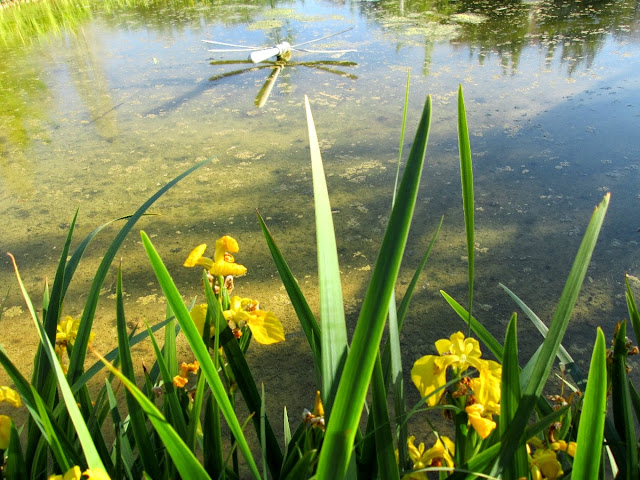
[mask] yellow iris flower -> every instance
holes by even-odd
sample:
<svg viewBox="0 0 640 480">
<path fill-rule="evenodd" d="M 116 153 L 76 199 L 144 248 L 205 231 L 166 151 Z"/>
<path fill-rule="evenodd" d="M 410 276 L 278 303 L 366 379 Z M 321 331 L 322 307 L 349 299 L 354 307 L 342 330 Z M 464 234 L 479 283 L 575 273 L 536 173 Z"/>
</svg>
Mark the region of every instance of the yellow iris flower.
<svg viewBox="0 0 640 480">
<path fill-rule="evenodd" d="M 245 266 L 236 263 L 233 254 L 239 251 L 239 247 L 237 241 L 229 236 L 223 236 L 216 241 L 215 247 L 214 258 L 212 259 L 203 256 L 207 246 L 206 244 L 201 244 L 192 251 L 184 262 L 184 267 L 194 267 L 198 265 L 207 269 L 211 275 L 218 276 L 240 276 L 245 274 L 247 270 Z"/>
<path fill-rule="evenodd" d="M 442 390 L 434 394 L 437 390 L 442 388 L 447 383 L 446 374 L 449 367 L 453 367 L 455 375 L 460 375 L 471 366 L 479 370 L 481 365 L 481 353 L 478 340 L 471 338 L 465 338 L 463 332 L 457 332 L 450 336 L 450 339 L 442 339 L 437 341 L 435 345 L 439 355 L 426 355 L 415 362 L 411 372 L 412 379 L 422 397 L 427 397 L 425 401 L 430 406 L 437 405 L 444 391 Z"/>
<path fill-rule="evenodd" d="M 262 344 L 271 344 L 280 342 L 285 340 L 284 330 L 282 324 L 272 312 L 264 311 L 258 309 L 259 305 L 256 301 L 246 298 L 235 296 L 231 298 L 229 310 L 223 312 L 225 318 L 230 328 L 237 337 L 240 336 L 242 328 L 246 325 L 249 327 L 256 341 Z M 207 309 L 207 304 L 202 304 L 194 307 L 191 311 L 191 317 L 201 336 L 203 332 Z M 214 328 L 211 327 L 210 335 L 214 336 Z"/>
<path fill-rule="evenodd" d="M 417 447 L 415 444 L 415 436 L 410 436 L 407 442 L 409 455 L 412 462 L 414 470 L 420 470 L 430 466 L 443 466 L 444 464 L 453 469 L 454 465 L 453 456 L 455 452 L 455 445 L 448 437 L 440 436 L 429 450 L 425 450 L 425 445 L 421 442 Z M 426 472 L 417 471 L 409 473 L 403 476 L 403 480 L 427 480 Z"/>
<path fill-rule="evenodd" d="M 501 365 L 496 362 L 487 360 L 480 360 L 479 377 L 471 379 L 470 384 L 472 391 L 472 403 L 464 409 L 467 413 L 469 422 L 475 429 L 482 439 L 486 439 L 496 427 L 496 423 L 492 419 L 493 414 L 500 414 L 501 378 Z"/>
<path fill-rule="evenodd" d="M 63 359 L 67 350 L 67 345 L 72 347 L 75 342 L 80 324 L 81 319 L 74 319 L 70 316 L 66 315 L 65 318 L 59 320 L 56 333 L 55 351 L 65 375 L 69 366 L 67 364 Z M 96 333 L 90 332 L 89 343 L 90 345 L 93 340 Z"/>
<path fill-rule="evenodd" d="M 0 402 L 6 402 L 12 405 L 16 408 L 22 405 L 21 397 L 16 391 L 11 388 L 7 386 L 0 386 Z"/>
<path fill-rule="evenodd" d="M 549 480 L 556 480 L 564 474 L 562 467 L 556 456 L 556 452 L 550 449 L 536 449 L 533 456 L 529 456 L 529 463 L 531 474 L 533 480 L 540 480 L 544 479 Z"/>
<path fill-rule="evenodd" d="M 61 348 L 67 345 L 73 346 L 77 335 L 81 320 L 82 319 L 74 319 L 70 316 L 66 315 L 65 318 L 60 320 L 57 326 L 56 337 L 56 346 Z M 95 337 L 95 333 L 91 332 L 89 340 L 89 345 Z"/>
<path fill-rule="evenodd" d="M 224 311 L 223 314 L 227 322 L 234 333 L 241 331 L 244 326 L 248 325 L 254 338 L 258 343 L 265 344 L 271 344 L 280 342 L 285 340 L 284 330 L 282 325 L 273 312 L 259 310 L 259 303 L 248 298 L 242 298 L 238 296 L 231 297 L 229 310 Z"/>
<path fill-rule="evenodd" d="M 173 384 L 178 388 L 184 388 L 188 382 L 188 378 L 189 373 L 197 374 L 199 369 L 199 363 L 196 359 L 193 363 L 188 364 L 184 362 L 180 365 L 180 373 L 173 378 Z"/>
</svg>

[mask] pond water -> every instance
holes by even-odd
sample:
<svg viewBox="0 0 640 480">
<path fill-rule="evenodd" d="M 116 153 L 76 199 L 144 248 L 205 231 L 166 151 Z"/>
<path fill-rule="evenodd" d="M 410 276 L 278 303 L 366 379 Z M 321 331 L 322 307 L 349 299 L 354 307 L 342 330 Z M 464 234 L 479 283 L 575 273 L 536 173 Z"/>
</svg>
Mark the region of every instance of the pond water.
<svg viewBox="0 0 640 480">
<path fill-rule="evenodd" d="M 434 96 L 432 130 L 418 204 L 398 289 L 400 299 L 442 215 L 444 225 L 415 296 L 402 336 L 406 372 L 418 357 L 434 351 L 432 342 L 465 327 L 440 296 L 441 289 L 466 304 L 466 267 L 456 131 L 456 94 L 459 83 L 464 89 L 474 162 L 477 234 L 475 315 L 500 339 L 515 305 L 498 285 L 499 281 L 514 291 L 547 323 L 551 317 L 594 206 L 610 191 L 612 203 L 564 344 L 582 364 L 587 360 L 599 324 L 610 339 L 615 322 L 626 317 L 623 276 L 627 271 L 640 300 L 640 155 L 637 144 L 640 122 L 640 17 L 637 1 L 348 1 L 202 2 L 200 1 L 61 3 L 56 21 L 32 31 L 7 9 L 0 10 L 0 213 L 3 219 L 0 250 L 14 254 L 28 289 L 39 306 L 45 279 L 51 280 L 74 211 L 79 210 L 74 246 L 98 225 L 132 212 L 159 187 L 199 160 L 213 156 L 212 162 L 178 184 L 151 208 L 121 248 L 127 316 L 132 325 L 164 319 L 165 305 L 139 240 L 140 228 L 149 233 L 185 298 L 202 297 L 199 272 L 181 266 L 191 248 L 229 233 L 241 243 L 236 260 L 248 267 L 248 275 L 235 282 L 239 294 L 256 298 L 282 320 L 288 337 L 284 345 L 251 347 L 249 358 L 259 382 L 264 380 L 276 417 L 285 403 L 294 412 L 312 404 L 315 387 L 308 348 L 259 230 L 255 210 L 261 211 L 312 306 L 318 314 L 312 186 L 303 99 L 309 96 L 322 149 L 336 226 L 347 316 L 353 329 L 389 213 L 398 151 L 407 71 L 411 71 L 406 148 L 410 145 L 426 95 Z M 8 256 L 0 258 L 3 346 L 26 375 L 30 370 L 36 334 L 18 290 Z M 345 54 L 293 52 L 260 107 L 259 93 L 274 70 L 231 61 L 246 61 L 246 52 L 211 53 L 203 40 L 268 47 L 284 40 L 295 44 L 352 29 L 304 48 L 320 50 L 357 49 Z M 98 263 L 118 228 L 110 226 L 92 242 L 63 305 L 65 314 L 79 317 Z M 116 264 L 104 286 L 94 326 L 97 349 L 105 353 L 115 346 L 115 284 Z M 526 358 L 541 338 L 522 316 L 520 342 Z M 148 348 L 136 347 L 137 359 L 151 361 Z M 187 347 L 181 360 L 190 360 Z"/>
</svg>

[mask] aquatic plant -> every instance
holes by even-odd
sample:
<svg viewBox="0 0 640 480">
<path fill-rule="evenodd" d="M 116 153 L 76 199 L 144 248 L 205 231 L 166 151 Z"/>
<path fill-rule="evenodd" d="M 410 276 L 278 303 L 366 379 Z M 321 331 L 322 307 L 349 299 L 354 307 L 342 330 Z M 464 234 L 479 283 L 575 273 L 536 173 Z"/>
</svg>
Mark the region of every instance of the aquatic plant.
<svg viewBox="0 0 640 480">
<path fill-rule="evenodd" d="M 245 478 L 326 479 L 346 478 L 425 479 L 430 471 L 451 479 L 472 477 L 554 479 L 571 470 L 575 479 L 604 477 L 603 445 L 611 451 L 611 467 L 620 478 L 635 478 L 638 474 L 636 419 L 640 417 L 640 396 L 627 378 L 626 357 L 638 351 L 626 338 L 626 322 L 619 324 L 611 351 L 607 353 L 603 332 L 598 328 L 587 380 L 561 345 L 608 206 L 609 196 L 605 196 L 592 215 L 549 328 L 513 292 L 503 287 L 545 336 L 536 354 L 521 369 L 518 356 L 516 313 L 512 316 L 501 344 L 473 317 L 474 263 L 474 206 L 472 161 L 462 89 L 458 95 L 458 123 L 462 191 L 468 261 L 468 298 L 467 309 L 444 291 L 441 295 L 469 327 L 435 343 L 436 355 L 427 348 L 411 369 L 411 377 L 422 398 L 410 411 L 406 405 L 399 337 L 416 285 L 442 224 L 442 219 L 400 303 L 395 301 L 395 286 L 409 232 L 425 157 L 431 117 L 431 100 L 428 96 L 412 146 L 392 202 L 392 210 L 352 339 L 348 341 L 331 208 L 318 141 L 308 99 L 306 105 L 314 188 L 321 323 L 316 319 L 261 214 L 257 214 L 260 227 L 311 350 L 319 390 L 314 405 L 293 431 L 285 408 L 283 449 L 266 413 L 264 387 L 258 388 L 245 356 L 252 340 L 271 345 L 285 340 L 283 326 L 272 312 L 261 310 L 257 301 L 231 294 L 246 268 L 234 259 L 241 245 L 228 234 L 217 239 L 213 258 L 204 257 L 206 243 L 195 248 L 183 263 L 186 268 L 202 267 L 201 280 L 206 303 L 187 306 L 149 237 L 142 231 L 142 243 L 168 304 L 166 319 L 141 333 L 128 332 L 123 297 L 122 271 L 118 272 L 115 315 L 119 347 L 104 355 L 91 348 L 92 326 L 102 284 L 121 244 L 144 213 L 164 192 L 208 161 L 197 164 L 164 186 L 128 218 L 108 248 L 96 273 L 81 317 L 62 316 L 64 295 L 87 246 L 106 225 L 97 228 L 70 253 L 76 219 L 72 220 L 52 287 L 46 287 L 41 316 L 36 312 L 12 256 L 17 279 L 40 339 L 31 380 L 27 380 L 0 347 L 0 362 L 15 385 L 0 388 L 1 399 L 27 407 L 30 417 L 22 440 L 11 418 L 0 416 L 0 445 L 5 459 L 2 474 L 8 478 Z M 428 431 L 409 433 L 408 419 L 432 411 L 444 411 L 452 423 L 446 435 L 433 425 L 434 438 L 427 442 Z M 557 356 L 575 383 L 562 379 L 576 391 L 566 397 L 563 391 L 549 399 L 542 394 Z M 131 346 L 148 339 L 155 351 L 155 363 L 137 379 L 131 356 Z M 86 384 L 105 366 L 110 374 L 96 398 L 91 398 Z M 627 281 L 627 306 L 636 337 L 640 334 L 640 315 Z M 185 335 L 194 357 L 179 363 L 175 344 L 178 331 Z M 252 447 L 243 430 L 251 421 L 259 442 Z M 607 419 L 607 385 L 611 384 L 613 420 Z M 250 415 L 240 419 L 236 406 L 242 397 Z M 119 384 L 125 388 L 126 412 L 117 400 Z M 113 443 L 106 444 L 107 417 L 111 419 Z M 88 350 L 100 359 L 85 371 Z M 164 345 L 160 347 L 154 334 L 164 327 Z M 380 349 L 385 324 L 389 331 L 385 346 Z M 393 411 L 388 406 L 388 393 L 393 394 Z M 496 359 L 484 357 L 485 347 Z"/>
</svg>

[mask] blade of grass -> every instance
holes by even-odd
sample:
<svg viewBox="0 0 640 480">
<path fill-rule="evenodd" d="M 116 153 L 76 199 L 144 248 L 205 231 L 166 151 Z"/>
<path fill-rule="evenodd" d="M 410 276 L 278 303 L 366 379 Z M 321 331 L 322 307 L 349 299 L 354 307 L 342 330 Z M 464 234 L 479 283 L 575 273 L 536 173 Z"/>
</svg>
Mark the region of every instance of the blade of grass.
<svg viewBox="0 0 640 480">
<path fill-rule="evenodd" d="M 633 294 L 630 287 L 629 280 L 629 275 L 625 273 L 625 288 L 626 286 L 625 296 L 628 309 L 629 317 L 636 339 L 636 345 L 640 340 L 640 314 L 637 307 Z"/>
<path fill-rule="evenodd" d="M 373 369 L 372 390 L 372 401 L 371 410 L 374 421 L 374 427 L 376 446 L 376 456 L 379 478 L 383 478 L 389 480 L 399 480 L 398 464 L 395 457 L 394 444 L 387 404 L 386 388 L 382 380 L 382 370 L 380 358 L 378 355 Z"/>
<path fill-rule="evenodd" d="M 569 322 L 571 314 L 579 293 L 608 207 L 610 195 L 608 193 L 595 209 L 580 246 L 573 265 L 554 314 L 548 334 L 543 343 L 542 349 L 533 371 L 529 382 L 522 393 L 522 398 L 513 422 L 504 436 L 501 455 L 504 460 L 510 458 L 515 450 L 521 443 L 522 432 L 536 404 L 548 377 L 555 357 Z"/>
<path fill-rule="evenodd" d="M 606 414 L 606 394 L 607 386 L 605 337 L 602 330 L 598 327 L 596 340 L 593 351 L 583 406 L 583 414 L 578 428 L 576 453 L 573 463 L 572 478 L 597 478 L 601 461 L 604 421 Z"/>
<path fill-rule="evenodd" d="M 264 383 L 262 383 L 261 386 L 262 393 L 261 397 L 260 420 L 260 437 L 262 457 L 263 469 L 263 478 L 266 479 L 268 478 L 267 471 L 267 455 L 265 427 L 266 413 L 266 405 Z"/>
<path fill-rule="evenodd" d="M 64 280 L 65 268 L 66 263 L 76 221 L 78 214 L 78 210 L 76 210 L 69 229 L 62 251 L 56 272 L 52 291 L 48 298 L 46 310 L 46 315 L 44 319 L 44 328 L 47 336 L 50 342 L 55 342 L 56 332 L 63 298 L 62 293 Z M 44 386 L 47 375 L 51 372 L 51 366 L 46 362 L 42 362 L 42 345 L 38 345 L 34 367 L 34 384 L 36 388 L 45 398 L 49 397 L 48 393 L 42 390 Z"/>
<path fill-rule="evenodd" d="M 578 387 L 583 391 L 586 384 L 586 378 L 582 373 L 571 356 L 561 343 L 557 353 L 557 357 L 560 362 L 565 365 L 567 369 L 574 379 Z M 507 287 L 501 283 L 498 285 L 505 290 L 523 311 L 542 335 L 544 337 L 546 337 L 548 333 L 548 328 L 536 314 L 513 292 Z"/>
<path fill-rule="evenodd" d="M 458 92 L 458 136 L 460 163 L 460 170 L 465 228 L 467 244 L 468 266 L 468 317 L 471 318 L 472 312 L 474 281 L 475 250 L 474 229 L 474 201 L 472 161 L 468 129 L 464 102 L 462 85 L 460 85 Z"/>
<path fill-rule="evenodd" d="M 402 360 L 400 342 L 400 329 L 395 294 L 395 290 L 392 290 L 388 308 L 389 328 L 389 338 L 388 343 L 390 350 L 391 384 L 393 393 L 394 411 L 396 419 L 396 431 L 398 446 L 399 465 L 404 465 L 408 460 L 407 446 L 408 430 L 405 422 L 406 412 L 406 404 L 404 392 L 404 379 L 402 371 Z M 395 203 L 402 159 L 402 151 L 406 126 L 409 92 L 410 76 L 408 71 L 405 93 L 399 151 L 392 200 L 392 209 Z M 377 358 L 374 373 L 380 365 L 380 375 L 372 376 L 372 388 L 380 389 L 380 394 L 384 393 L 386 398 L 387 385 L 384 381 L 383 370 L 380 357 Z M 393 467 L 396 477 L 398 470 L 395 461 Z M 388 416 L 386 401 L 383 409 Z M 380 385 L 375 384 L 380 381 Z"/>
<path fill-rule="evenodd" d="M 508 325 L 505 340 L 504 355 L 502 365 L 501 394 L 500 401 L 500 431 L 501 437 L 506 432 L 507 428 L 514 417 L 516 413 L 521 396 L 520 387 L 520 371 L 518 357 L 517 334 L 517 316 L 514 312 Z M 503 465 L 503 474 L 505 478 L 527 478 L 529 470 L 528 458 L 525 446 L 523 445 L 516 450 L 515 455 L 510 461 Z"/>
<path fill-rule="evenodd" d="M 143 410 L 132 394 L 126 389 L 125 395 L 129 416 L 129 423 L 139 454 L 139 458 L 145 471 L 153 478 L 160 479 L 164 477 L 160 470 L 156 454 L 151 443 Z M 135 374 L 130 352 L 130 344 L 127 332 L 123 298 L 122 281 L 122 271 L 119 267 L 116 290 L 116 321 L 118 341 L 118 351 L 121 371 L 131 382 L 135 382 Z M 149 334 L 147 329 L 145 336 Z"/>
<path fill-rule="evenodd" d="M 333 414 L 328 423 L 323 445 L 320 455 L 317 474 L 318 480 L 343 478 L 347 470 L 351 457 L 352 449 L 374 364 L 379 350 L 379 346 L 386 319 L 389 300 L 396 281 L 414 209 L 426 151 L 431 115 L 431 97 L 427 97 L 423 112 L 411 150 L 399 189 L 399 194 L 388 224 L 356 327 L 351 347 L 337 393 Z"/>
<path fill-rule="evenodd" d="M 431 251 L 441 228 L 444 219 L 443 215 L 425 253 L 409 284 L 398 309 L 397 321 L 398 327 L 398 334 L 402 329 L 403 325 L 412 296 L 419 280 L 421 274 L 425 267 Z M 359 465 L 362 471 L 362 466 L 372 464 L 375 453 L 375 441 L 373 421 L 373 417 L 369 416 L 367 420 L 366 432 L 364 436 L 361 451 L 359 458 Z M 381 358 L 383 373 L 383 383 L 385 387 L 389 385 L 391 374 L 391 346 L 388 341 L 384 346 Z M 404 419 L 396 419 L 396 425 L 403 426 L 406 422 L 406 411 Z M 400 433 L 398 443 L 403 441 Z M 406 445 L 406 438 L 403 443 Z"/>
<path fill-rule="evenodd" d="M 257 214 L 260 225 L 275 264 L 292 304 L 303 331 L 311 348 L 318 385 L 322 385 L 322 355 L 320 327 L 307 302 L 299 286 L 272 235 L 259 212 Z"/>
<path fill-rule="evenodd" d="M 8 253 L 11 259 L 19 286 L 28 309 L 34 322 L 46 355 L 51 365 L 53 366 L 58 385 L 68 412 L 76 432 L 77 437 L 83 450 L 89 468 L 93 470 L 102 470 L 106 472 L 105 467 L 97 451 L 92 439 L 89 431 L 64 374 L 56 356 L 55 351 L 49 340 L 43 327 L 38 318 L 29 296 L 23 283 L 14 256 Z M 35 396 L 36 403 L 40 399 Z"/>
<path fill-rule="evenodd" d="M 325 419 L 330 419 L 333 403 L 348 351 L 347 336 L 337 250 L 330 203 L 321 155 L 308 98 L 305 95 L 305 102 L 313 180 L 315 207 L 318 271 L 318 278 L 322 327 L 321 331 L 322 365 L 322 398 L 325 411 Z"/>
<path fill-rule="evenodd" d="M 82 317 L 75 341 L 67 375 L 70 384 L 74 383 L 82 373 L 94 317 L 99 299 L 100 291 L 115 255 L 128 234 L 139 219 L 154 202 L 181 180 L 199 168 L 211 161 L 210 158 L 198 163 L 173 179 L 151 196 L 128 220 L 116 236 L 105 254 L 96 273 L 84 308 Z"/>
<path fill-rule="evenodd" d="M 224 471 L 224 458 L 222 448 L 222 434 L 220 420 L 220 413 L 214 396 L 209 394 L 205 406 L 205 413 L 203 433 L 203 460 L 205 469 L 212 478 L 225 478 Z M 200 373 L 201 377 L 205 376 Z"/>
<path fill-rule="evenodd" d="M 53 430 L 57 439 L 62 443 L 63 449 L 72 464 L 78 464 L 81 457 L 76 451 L 74 446 L 67 438 L 62 430 L 57 423 L 50 419 L 54 417 L 46 406 L 46 418 L 41 418 L 38 409 L 36 399 L 39 395 L 32 387 L 28 380 L 22 375 L 8 357 L 5 350 L 0 345 L 0 363 L 15 386 L 30 414 L 30 418 L 34 422 L 34 426 L 45 438 L 39 436 L 37 441 L 35 442 L 33 459 L 39 459 L 37 452 L 36 454 L 37 447 L 40 442 L 46 440 L 48 444 L 48 436 L 44 426 L 48 422 Z M 40 398 L 40 403 L 45 404 Z"/>
<path fill-rule="evenodd" d="M 8 447 L 5 453 L 5 464 L 3 470 L 3 476 L 9 479 L 13 479 L 28 478 L 26 467 L 26 463 L 24 457 L 20 442 L 20 437 L 13 420 L 10 419 L 10 439 Z"/>
<path fill-rule="evenodd" d="M 198 330 L 194 324 L 188 311 L 170 275 L 147 235 L 141 231 L 142 241 L 156 276 L 166 298 L 196 358 L 200 364 L 200 367 L 233 434 L 253 476 L 259 479 L 260 475 L 235 413 L 206 347 Z"/>
<path fill-rule="evenodd" d="M 186 438 L 187 430 L 186 423 L 178 397 L 177 389 L 173 383 L 173 378 L 166 363 L 163 355 L 154 337 L 151 333 L 149 337 L 155 353 L 163 382 L 165 407 L 166 418 L 182 439 Z"/>
<path fill-rule="evenodd" d="M 637 443 L 629 387 L 628 389 L 627 366 L 626 360 L 628 353 L 626 330 L 626 321 L 619 323 L 619 327 L 614 339 L 613 358 L 610 375 L 611 379 L 612 408 L 615 427 L 626 448 L 625 463 L 619 466 L 624 478 L 630 479 L 638 477 L 638 458 Z M 587 415 L 589 411 L 583 410 Z"/>
</svg>

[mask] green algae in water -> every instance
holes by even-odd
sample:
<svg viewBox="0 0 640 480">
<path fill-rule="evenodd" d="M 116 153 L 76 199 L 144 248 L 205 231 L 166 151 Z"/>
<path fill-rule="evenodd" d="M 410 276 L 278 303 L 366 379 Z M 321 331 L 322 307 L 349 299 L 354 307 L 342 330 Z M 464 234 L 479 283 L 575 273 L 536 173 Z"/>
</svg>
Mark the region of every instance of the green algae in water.
<svg viewBox="0 0 640 480">
<path fill-rule="evenodd" d="M 480 24 L 486 22 L 488 19 L 488 17 L 484 15 L 475 13 L 458 13 L 460 14 L 455 14 L 450 17 L 451 20 L 457 23 L 476 24 Z"/>
<path fill-rule="evenodd" d="M 251 31 L 260 30 L 266 30 L 282 28 L 283 24 L 284 25 L 282 21 L 273 19 L 266 19 L 264 20 L 257 21 L 247 26 L 247 30 L 253 30 Z"/>
</svg>

